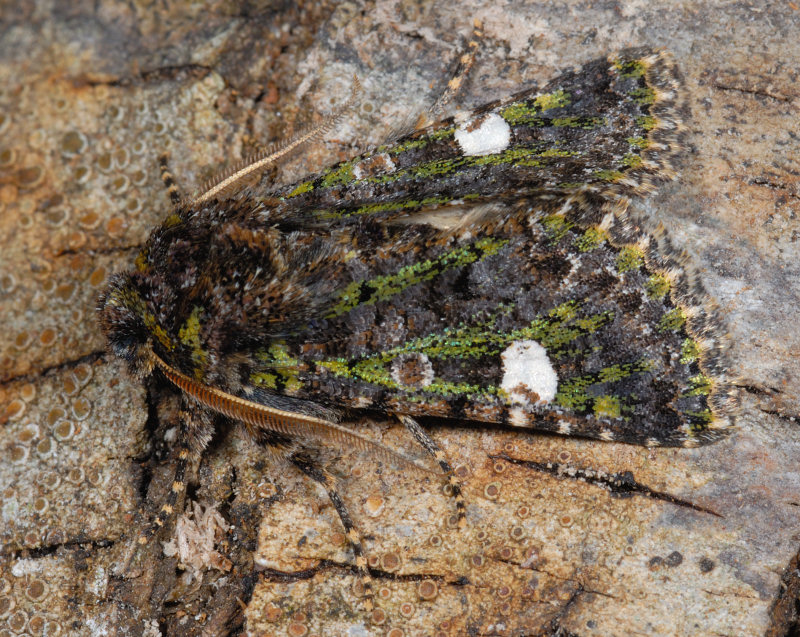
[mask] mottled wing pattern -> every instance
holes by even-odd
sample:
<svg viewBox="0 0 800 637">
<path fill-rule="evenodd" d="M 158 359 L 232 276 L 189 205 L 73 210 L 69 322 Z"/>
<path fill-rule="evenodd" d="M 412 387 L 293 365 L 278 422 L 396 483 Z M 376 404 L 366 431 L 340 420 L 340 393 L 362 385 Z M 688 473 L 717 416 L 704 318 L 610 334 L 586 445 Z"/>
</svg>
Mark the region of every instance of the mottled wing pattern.
<svg viewBox="0 0 800 637">
<path fill-rule="evenodd" d="M 674 302 L 669 275 L 646 266 L 647 242 L 615 248 L 599 228 L 578 229 L 557 215 L 538 217 L 523 209 L 449 233 L 417 225 L 390 234 L 376 245 L 355 230 L 350 239 L 355 255 L 339 274 L 339 289 L 321 315 L 256 353 L 259 364 L 248 379 L 251 385 L 332 406 L 372 409 L 415 416 L 432 416 L 507 424 L 576 435 L 650 445 L 692 444 L 710 441 L 728 424 L 710 396 L 721 389 L 705 368 L 712 365 L 698 320 L 687 326 L 687 311 Z"/>
<path fill-rule="evenodd" d="M 365 216 L 392 217 L 435 206 L 515 199 L 521 196 L 552 212 L 568 213 L 585 223 L 596 223 L 602 215 L 602 203 L 647 190 L 653 177 L 670 178 L 681 116 L 676 112 L 677 73 L 665 55 L 646 49 L 629 49 L 609 58 L 591 62 L 578 71 L 566 73 L 541 89 L 530 89 L 511 98 L 485 105 L 465 117 L 445 120 L 295 184 L 278 189 L 263 199 L 273 208 L 273 218 L 284 217 L 307 222 Z"/>
</svg>

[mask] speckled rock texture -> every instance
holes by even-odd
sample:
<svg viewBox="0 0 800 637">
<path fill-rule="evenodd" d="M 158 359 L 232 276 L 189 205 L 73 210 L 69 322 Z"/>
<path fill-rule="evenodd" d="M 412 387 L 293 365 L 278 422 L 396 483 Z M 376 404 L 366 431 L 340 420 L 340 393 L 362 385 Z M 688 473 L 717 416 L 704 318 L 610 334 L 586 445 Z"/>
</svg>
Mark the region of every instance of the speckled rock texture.
<svg viewBox="0 0 800 637">
<path fill-rule="evenodd" d="M 11 635 L 600 635 L 786 635 L 796 631 L 800 513 L 800 336 L 796 316 L 800 301 L 800 6 L 795 2 L 455 2 L 451 1 L 122 3 L 6 2 L 0 12 L 0 409 L 0 636 Z M 379 142 L 415 120 L 445 86 L 475 17 L 483 21 L 487 40 L 456 107 L 467 108 L 543 82 L 565 69 L 631 45 L 669 48 L 683 74 L 690 111 L 688 144 L 678 180 L 635 204 L 635 212 L 655 229 L 662 223 L 677 248 L 686 252 L 730 329 L 728 363 L 742 409 L 732 436 L 699 449 L 648 449 L 480 427 L 436 426 L 431 433 L 451 457 L 465 486 L 467 526 L 455 529 L 453 504 L 439 482 L 345 451 L 333 460 L 346 502 L 363 534 L 375 579 L 375 610 L 366 612 L 342 528 L 324 492 L 291 469 L 259 452 L 239 431 L 221 432 L 191 476 L 188 498 L 200 504 L 182 523 L 183 555 L 170 527 L 118 573 L 141 524 L 158 509 L 171 484 L 177 401 L 163 385 L 135 383 L 105 349 L 94 313 L 95 299 L 112 271 L 128 268 L 150 228 L 166 216 L 170 203 L 158 175 L 157 156 L 168 150 L 175 177 L 186 191 L 263 143 L 286 138 L 345 99 L 355 73 L 365 86 L 360 108 L 335 131 L 283 165 L 269 178 L 288 182 Z M 498 456 L 625 475 L 644 488 L 625 494 Z M 403 429 L 392 421 L 355 423 L 382 443 L 422 456 Z"/>
</svg>

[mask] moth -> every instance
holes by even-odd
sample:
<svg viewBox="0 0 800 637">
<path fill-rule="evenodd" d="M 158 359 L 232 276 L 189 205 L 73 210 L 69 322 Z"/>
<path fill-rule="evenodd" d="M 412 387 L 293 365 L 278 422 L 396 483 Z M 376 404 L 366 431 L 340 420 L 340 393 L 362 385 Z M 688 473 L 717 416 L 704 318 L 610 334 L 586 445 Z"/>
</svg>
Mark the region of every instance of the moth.
<svg viewBox="0 0 800 637">
<path fill-rule="evenodd" d="M 648 194 L 659 180 L 673 178 L 682 131 L 678 75 L 667 54 L 639 48 L 596 60 L 539 87 L 484 106 L 463 117 L 436 122 L 288 186 L 241 189 L 242 178 L 273 160 L 275 153 L 260 156 L 215 179 L 194 199 L 181 201 L 147 240 L 131 271 L 115 275 L 99 301 L 99 319 L 113 353 L 123 359 L 136 377 L 159 376 L 184 396 L 176 480 L 169 500 L 154 522 L 165 523 L 183 486 L 187 462 L 201 455 L 219 421 L 239 421 L 254 442 L 277 453 L 326 488 L 346 530 L 365 584 L 369 575 L 359 535 L 316 449 L 354 446 L 387 456 L 398 456 L 349 425 L 364 409 L 399 418 L 449 477 L 463 521 L 463 502 L 450 463 L 422 426 L 426 418 L 474 421 L 647 446 L 695 446 L 715 441 L 732 426 L 717 321 L 707 310 L 705 293 L 661 232 L 646 236 L 626 213 L 629 197 Z M 279 148 L 276 155 L 332 127 L 345 108 L 308 135 Z"/>
</svg>

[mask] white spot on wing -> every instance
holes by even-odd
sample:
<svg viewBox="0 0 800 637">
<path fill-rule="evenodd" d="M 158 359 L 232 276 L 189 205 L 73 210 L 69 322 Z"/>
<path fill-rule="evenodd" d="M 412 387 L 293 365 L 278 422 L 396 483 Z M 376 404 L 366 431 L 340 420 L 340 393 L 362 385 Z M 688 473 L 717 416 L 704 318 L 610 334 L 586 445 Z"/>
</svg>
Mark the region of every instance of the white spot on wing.
<svg viewBox="0 0 800 637">
<path fill-rule="evenodd" d="M 471 156 L 487 155 L 498 153 L 506 149 L 510 145 L 511 129 L 507 122 L 499 115 L 495 113 L 490 113 L 477 120 L 473 120 L 458 127 L 455 131 L 454 136 L 464 155 Z"/>
<path fill-rule="evenodd" d="M 551 402 L 555 397 L 558 384 L 558 376 L 553 368 L 545 348 L 533 340 L 514 341 L 501 355 L 503 363 L 503 376 L 501 388 L 507 392 L 513 401 L 524 404 L 547 403 Z"/>
</svg>

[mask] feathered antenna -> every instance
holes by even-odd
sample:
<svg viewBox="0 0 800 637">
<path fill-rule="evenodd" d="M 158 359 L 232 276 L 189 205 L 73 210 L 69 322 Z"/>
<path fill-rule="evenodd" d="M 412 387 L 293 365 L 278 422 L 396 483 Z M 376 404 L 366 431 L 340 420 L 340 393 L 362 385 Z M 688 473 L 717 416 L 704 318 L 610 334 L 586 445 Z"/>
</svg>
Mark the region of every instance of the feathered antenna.
<svg viewBox="0 0 800 637">
<path fill-rule="evenodd" d="M 316 126 L 304 129 L 287 140 L 283 140 L 257 152 L 235 165 L 217 174 L 203 185 L 199 195 L 184 202 L 189 206 L 194 206 L 213 199 L 219 199 L 230 193 L 243 181 L 264 170 L 300 146 L 320 138 L 335 127 L 343 117 L 353 109 L 358 95 L 361 89 L 361 84 L 357 77 L 353 75 L 353 85 L 350 95 L 347 100 L 321 123 Z"/>
<path fill-rule="evenodd" d="M 237 420 L 252 428 L 266 430 L 295 438 L 304 438 L 329 444 L 333 443 L 337 448 L 344 449 L 350 447 L 379 454 L 383 458 L 426 473 L 435 473 L 426 467 L 378 442 L 372 440 L 350 429 L 324 419 L 300 413 L 275 408 L 245 399 L 201 383 L 183 374 L 166 363 L 158 355 L 152 354 L 152 360 L 168 380 L 203 406 L 232 419 Z"/>
</svg>

